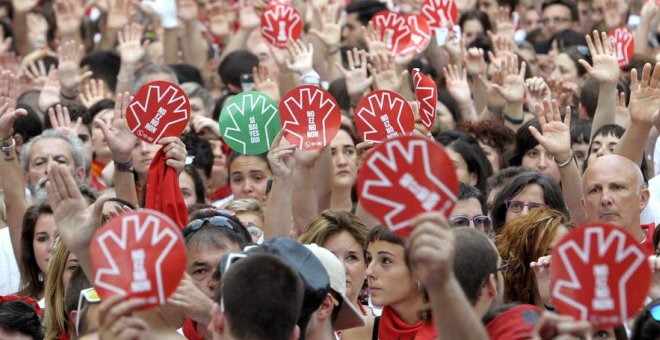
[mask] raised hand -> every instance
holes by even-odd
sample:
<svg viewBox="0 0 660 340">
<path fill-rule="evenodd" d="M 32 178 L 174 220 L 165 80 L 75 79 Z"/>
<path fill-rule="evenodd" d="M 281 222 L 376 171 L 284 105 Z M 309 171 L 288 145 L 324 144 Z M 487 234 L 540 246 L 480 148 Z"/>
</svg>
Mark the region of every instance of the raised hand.
<svg viewBox="0 0 660 340">
<path fill-rule="evenodd" d="M 623 24 L 622 19 L 623 17 L 621 13 L 620 7 L 622 4 L 617 0 L 605 0 L 605 6 L 603 16 L 604 22 L 607 29 L 612 29 L 622 25 Z"/>
<path fill-rule="evenodd" d="M 536 113 L 542 132 L 539 132 L 535 127 L 531 126 L 528 128 L 534 137 L 550 154 L 554 156 L 556 161 L 562 163 L 571 157 L 571 149 L 570 126 L 571 114 L 570 107 L 567 106 L 564 121 L 562 122 L 558 105 L 556 101 L 549 102 L 547 99 L 543 101 L 543 105 L 536 104 Z"/>
<path fill-rule="evenodd" d="M 255 90 L 263 93 L 267 95 L 271 98 L 278 102 L 281 98 L 280 96 L 279 83 L 276 75 L 269 71 L 268 67 L 265 64 L 261 63 L 256 67 L 254 67 L 252 72 L 255 85 Z"/>
<path fill-rule="evenodd" d="M 67 106 L 64 107 L 59 104 L 55 106 L 55 109 L 49 107 L 48 114 L 49 118 L 52 128 L 56 130 L 72 136 L 78 136 L 78 129 L 80 128 L 82 121 L 82 117 L 78 117 L 75 123 L 71 121 L 69 112 Z"/>
<path fill-rule="evenodd" d="M 70 36 L 78 33 L 81 25 L 84 14 L 84 7 L 80 5 L 80 1 L 70 0 L 56 0 L 54 6 L 53 6 L 55 14 L 57 29 L 62 36 Z"/>
<path fill-rule="evenodd" d="M 206 137 L 210 134 L 216 138 L 220 138 L 221 136 L 218 122 L 210 118 L 198 115 L 191 116 L 190 125 L 195 133 L 202 137 Z"/>
<path fill-rule="evenodd" d="M 17 103 L 18 91 L 17 87 L 18 83 L 16 77 L 12 72 L 8 71 L 2 71 L 0 74 L 0 104 L 4 104 L 7 103 L 11 109 L 16 108 Z"/>
<path fill-rule="evenodd" d="M 179 137 L 167 137 L 158 141 L 157 145 L 158 144 L 163 146 L 163 151 L 167 159 L 166 161 L 166 165 L 171 167 L 176 170 L 177 175 L 181 173 L 185 167 L 185 163 L 187 155 L 187 151 L 186 147 Z"/>
<path fill-rule="evenodd" d="M 0 138 L 7 140 L 12 136 L 13 130 L 13 125 L 15 120 L 20 116 L 28 115 L 26 110 L 22 109 L 16 109 L 10 108 L 9 103 L 5 102 L 0 107 Z"/>
<path fill-rule="evenodd" d="M 29 79 L 33 86 L 39 89 L 43 87 L 46 82 L 48 78 L 48 73 L 45 66 L 43 59 L 37 61 L 33 61 L 27 65 L 24 70 L 24 75 Z"/>
<path fill-rule="evenodd" d="M 241 6 L 239 12 L 239 25 L 241 29 L 252 30 L 260 26 L 261 20 L 254 7 L 249 0 L 241 0 Z"/>
<path fill-rule="evenodd" d="M 500 72 L 502 79 L 502 84 L 492 84 L 492 86 L 508 103 L 521 101 L 524 97 L 525 93 L 525 88 L 524 77 L 526 66 L 524 60 L 518 68 L 518 58 L 516 55 L 512 55 L 502 61 L 501 70 L 496 72 Z"/>
<path fill-rule="evenodd" d="M 314 52 L 312 44 L 305 45 L 301 40 L 289 42 L 286 49 L 287 50 L 288 56 L 286 63 L 287 68 L 292 72 L 303 75 L 313 70 L 313 54 Z"/>
<path fill-rule="evenodd" d="M 469 76 L 475 77 L 479 75 L 485 75 L 487 70 L 487 65 L 485 61 L 483 49 L 474 47 L 473 48 L 465 49 L 463 51 L 463 56 L 462 58 L 463 64 Z"/>
<path fill-rule="evenodd" d="M 375 57 L 376 55 L 389 54 L 387 43 L 381 37 L 380 31 L 375 30 L 372 22 L 369 22 L 367 27 L 365 36 L 365 40 L 369 54 L 369 57 Z"/>
<path fill-rule="evenodd" d="M 146 303 L 146 299 L 142 298 L 132 298 L 127 300 L 125 295 L 116 295 L 102 301 L 99 307 L 99 319 L 100 323 L 99 332 L 99 338 L 104 340 L 108 339 L 123 340 L 127 340 L 142 339 L 149 331 L 149 325 L 136 314 Z"/>
<path fill-rule="evenodd" d="M 606 32 L 602 32 L 599 34 L 595 29 L 593 32 L 593 39 L 588 35 L 586 35 L 586 40 L 592 59 L 593 66 L 589 64 L 586 60 L 580 58 L 579 62 L 592 77 L 602 83 L 616 84 L 619 78 L 620 72 L 619 64 L 614 50 L 608 37 Z"/>
<path fill-rule="evenodd" d="M 34 8 L 39 2 L 39 0 L 12 0 L 12 7 L 15 12 L 22 13 L 28 12 Z"/>
<path fill-rule="evenodd" d="M 60 91 L 59 72 L 56 68 L 52 68 L 48 74 L 48 76 L 45 81 L 41 90 L 38 101 L 38 106 L 41 111 L 44 112 L 53 105 L 60 102 Z"/>
<path fill-rule="evenodd" d="M 328 50 L 334 49 L 339 47 L 341 40 L 341 26 L 340 26 L 337 6 L 333 5 L 326 6 L 321 9 L 315 9 L 314 12 L 316 18 L 320 19 L 321 30 L 313 28 L 308 32 L 317 37 L 325 45 Z"/>
<path fill-rule="evenodd" d="M 199 11 L 197 3 L 193 0 L 176 0 L 177 10 L 177 16 L 184 22 L 188 22 L 198 20 Z"/>
<path fill-rule="evenodd" d="M 207 324 L 210 322 L 210 311 L 213 305 L 213 300 L 204 294 L 195 284 L 189 275 L 185 273 L 177 288 L 168 299 L 168 303 L 180 309 L 186 315 L 198 323 Z"/>
<path fill-rule="evenodd" d="M 78 45 L 73 41 L 68 41 L 58 48 L 59 68 L 58 66 L 61 90 L 71 97 L 75 97 L 80 83 L 92 76 L 92 72 L 88 71 L 81 75 L 79 64 L 82 57 L 85 54 L 83 45 Z"/>
<path fill-rule="evenodd" d="M 113 32 L 118 31 L 130 23 L 130 14 L 131 10 L 132 2 L 131 0 L 108 0 L 108 9 L 106 17 L 106 29 Z"/>
<path fill-rule="evenodd" d="M 402 71 L 400 75 L 396 73 L 393 57 L 389 54 L 380 54 L 372 57 L 372 62 L 369 66 L 369 70 L 373 78 L 373 84 L 376 90 L 389 90 L 397 92 L 401 90 L 402 84 L 404 84 L 403 79 L 407 79 L 408 70 Z"/>
<path fill-rule="evenodd" d="M 206 6 L 207 20 L 209 27 L 210 32 L 217 37 L 225 37 L 232 33 L 231 25 L 233 21 L 232 18 L 233 13 L 222 0 L 217 2 L 207 3 Z"/>
<path fill-rule="evenodd" d="M 295 160 L 293 156 L 296 148 L 294 144 L 283 143 L 283 138 L 284 130 L 281 130 L 275 137 L 267 156 L 272 172 L 274 178 L 289 178 L 292 176 L 295 164 Z"/>
<path fill-rule="evenodd" d="M 32 12 L 26 13 L 26 24 L 28 29 L 27 36 L 31 44 L 33 49 L 41 49 L 46 45 L 47 41 L 48 22 L 44 16 L 40 14 Z"/>
<path fill-rule="evenodd" d="M 515 27 L 513 20 L 513 16 L 509 14 L 508 10 L 504 7 L 500 7 L 499 10 L 495 25 L 496 29 L 497 35 L 509 41 L 514 42 Z"/>
<path fill-rule="evenodd" d="M 118 49 L 122 64 L 137 64 L 144 56 L 146 52 L 146 44 L 141 43 L 143 31 L 143 26 L 137 23 L 130 23 L 124 27 L 123 31 L 118 31 Z"/>
<path fill-rule="evenodd" d="M 106 90 L 103 80 L 99 79 L 91 79 L 83 85 L 83 92 L 81 93 L 79 98 L 82 104 L 89 109 L 92 106 L 101 100 L 110 98 L 110 94 Z"/>
<path fill-rule="evenodd" d="M 434 212 L 420 215 L 412 222 L 414 228 L 410 236 L 407 241 L 406 247 L 410 252 L 410 258 L 415 263 L 417 275 L 425 287 L 442 287 L 445 282 L 450 278 L 454 276 L 453 266 L 455 253 L 455 237 L 452 231 L 449 223 L 441 213 Z"/>
<path fill-rule="evenodd" d="M 633 68 L 631 71 L 631 91 L 630 100 L 628 108 L 630 112 L 630 119 L 633 124 L 641 124 L 650 126 L 659 120 L 658 115 L 658 109 L 660 106 L 660 89 L 656 88 L 660 80 L 660 63 L 656 63 L 653 72 L 651 72 L 651 64 L 646 63 L 642 72 L 641 82 L 638 78 L 637 70 Z"/>
<path fill-rule="evenodd" d="M 461 71 L 458 66 L 450 64 L 444 68 L 443 72 L 447 85 L 447 89 L 452 96 L 457 102 L 459 106 L 464 105 L 472 100 L 470 87 L 467 78 L 467 73 L 465 69 Z"/>
<path fill-rule="evenodd" d="M 535 112 L 537 103 L 542 103 L 544 99 L 551 100 L 552 98 L 552 94 L 549 87 L 543 78 L 539 77 L 532 77 L 534 78 L 529 78 L 525 81 L 526 89 L 527 103 L 528 107 L 531 112 Z"/>
<path fill-rule="evenodd" d="M 552 307 L 552 304 L 550 298 L 551 261 L 551 256 L 549 255 L 547 256 L 543 256 L 535 261 L 530 263 L 530 267 L 534 272 L 537 288 L 538 288 L 539 296 L 544 305 Z"/>
<path fill-rule="evenodd" d="M 126 111 L 132 98 L 127 91 L 123 94 L 119 93 L 116 97 L 113 119 L 110 127 L 102 119 L 96 119 L 95 122 L 101 129 L 106 139 L 108 146 L 112 153 L 114 161 L 120 163 L 128 163 L 131 159 L 131 153 L 135 147 L 138 141 L 137 137 L 131 132 L 126 121 Z"/>
<path fill-rule="evenodd" d="M 346 83 L 348 95 L 352 98 L 360 98 L 371 85 L 373 81 L 373 77 L 367 77 L 368 57 L 368 52 L 354 48 L 351 50 L 347 51 L 348 66 L 349 70 L 345 69 L 341 63 L 337 62 L 336 65 L 344 76 Z"/>
<path fill-rule="evenodd" d="M 99 228 L 101 223 L 103 206 L 109 197 L 104 195 L 98 198 L 94 204 L 90 205 L 80 191 L 77 184 L 69 170 L 63 165 L 53 162 L 48 173 L 49 180 L 46 184 L 46 188 L 48 196 L 48 200 L 52 208 L 58 229 L 58 233 L 67 247 L 74 253 L 86 252 L 95 233 Z"/>
<path fill-rule="evenodd" d="M 3 30 L 0 30 L 0 54 L 3 54 L 9 51 L 10 51 L 11 46 L 12 42 L 12 38 L 10 37 L 5 38 Z"/>
</svg>

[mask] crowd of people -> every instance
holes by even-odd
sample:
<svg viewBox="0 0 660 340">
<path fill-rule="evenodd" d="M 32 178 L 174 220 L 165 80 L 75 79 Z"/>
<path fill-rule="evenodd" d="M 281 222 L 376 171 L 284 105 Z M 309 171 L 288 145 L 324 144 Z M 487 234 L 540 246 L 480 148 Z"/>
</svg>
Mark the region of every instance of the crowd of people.
<svg viewBox="0 0 660 340">
<path fill-rule="evenodd" d="M 276 0 L 0 0 L 0 225 L 0 339 L 166 339 L 656 339 L 660 338 L 660 209 L 660 149 L 660 2 L 636 0 Z M 396 91 L 417 108 L 412 76 L 413 68 L 432 78 L 437 87 L 436 118 L 429 129 L 416 111 L 414 134 L 443 146 L 451 161 L 443 171 L 455 171 L 460 184 L 454 209 L 448 216 L 432 211 L 416 216 L 409 238 L 398 237 L 362 206 L 356 188 L 361 164 L 376 144 L 364 141 L 355 123 L 355 107 L 373 90 Z M 653 280 L 642 307 L 616 327 L 602 327 L 561 313 L 551 296 L 552 249 L 576 226 L 595 221 L 609 222 L 625 230 L 646 253 Z M 145 207 L 160 196 L 185 202 L 180 232 L 186 249 L 185 274 L 165 304 L 147 309 L 148 300 L 117 295 L 101 299 L 96 291 L 90 245 L 96 232 L 112 219 Z M 266 154 L 240 154 L 224 142 L 218 119 L 227 102 L 244 91 L 259 91 L 277 102 L 298 85 L 319 85 L 332 95 L 341 109 L 341 127 L 329 144 L 317 150 L 300 150 L 278 133 Z M 183 134 L 151 144 L 135 137 L 127 122 L 127 108 L 142 85 L 158 80 L 178 84 L 190 100 L 190 121 Z M 382 10 L 417 15 L 428 1 L 435 1 L 449 18 L 446 27 L 432 29 L 427 45 L 411 53 L 391 52 L 391 37 L 370 20 Z M 283 46 L 272 46 L 262 34 L 260 15 L 271 5 L 295 6 L 303 19 L 302 35 Z M 155 169 L 175 171 L 178 187 L 154 187 Z M 617 28 L 628 27 L 635 44 L 630 51 L 608 36 Z"/>
</svg>

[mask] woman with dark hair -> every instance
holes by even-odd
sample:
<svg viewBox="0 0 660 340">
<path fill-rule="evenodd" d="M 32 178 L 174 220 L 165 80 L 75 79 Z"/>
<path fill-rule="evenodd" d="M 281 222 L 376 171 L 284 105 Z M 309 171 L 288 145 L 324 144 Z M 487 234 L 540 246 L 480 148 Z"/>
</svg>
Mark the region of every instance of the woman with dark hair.
<svg viewBox="0 0 660 340">
<path fill-rule="evenodd" d="M 459 18 L 458 24 L 461 29 L 463 40 L 466 46 L 472 43 L 477 36 L 484 34 L 491 30 L 491 24 L 489 19 L 487 15 L 480 11 L 475 9 L 476 10 L 471 10 L 462 14 Z"/>
<path fill-rule="evenodd" d="M 45 281 L 48 273 L 48 262 L 52 249 L 55 237 L 56 227 L 52 210 L 49 205 L 44 204 L 30 206 L 27 210 L 24 216 L 21 235 L 21 245 L 20 256 L 18 260 L 21 274 L 21 289 L 17 294 L 23 296 L 27 296 L 40 301 L 44 296 Z"/>
<path fill-rule="evenodd" d="M 561 51 L 554 59 L 554 66 L 548 83 L 551 88 L 553 93 L 563 93 L 568 91 L 572 92 L 572 96 L 579 96 L 580 90 L 587 78 L 588 74 L 583 66 L 578 61 L 582 59 L 585 60 L 592 66 L 592 59 L 588 49 L 584 46 L 579 45 L 567 48 Z"/>
<path fill-rule="evenodd" d="M 229 157 L 228 163 L 230 187 L 233 195 L 233 199 L 249 198 L 253 198 L 263 203 L 266 203 L 268 183 L 272 176 L 272 173 L 266 155 L 267 154 L 251 155 L 242 154 L 232 151 Z"/>
<path fill-rule="evenodd" d="M 582 173 L 584 173 L 589 165 L 597 158 L 604 155 L 613 154 L 616 146 L 622 137 L 625 131 L 624 127 L 614 124 L 608 124 L 602 126 L 595 132 L 587 150 L 587 154 L 582 167 Z M 645 182 L 648 180 L 647 175 L 648 167 L 646 157 L 642 157 L 642 160 L 640 168 L 644 177 Z"/>
<path fill-rule="evenodd" d="M 660 299 L 655 299 L 647 304 L 641 312 L 636 317 L 632 330 L 631 340 L 656 340 L 660 331 Z"/>
<path fill-rule="evenodd" d="M 204 184 L 200 175 L 196 168 L 191 165 L 186 165 L 183 172 L 179 176 L 179 184 L 181 192 L 187 207 L 188 207 L 194 204 L 207 204 Z"/>
<path fill-rule="evenodd" d="M 370 293 L 371 302 L 377 306 L 383 307 L 382 313 L 374 327 L 373 339 L 391 339 L 436 338 L 418 336 L 423 332 L 429 335 L 434 333 L 433 323 L 422 316 L 428 301 L 424 288 L 416 273 L 410 260 L 408 251 L 405 246 L 405 241 L 392 233 L 385 227 L 381 225 L 371 230 L 367 237 L 366 243 L 368 267 L 366 272 Z"/>
<path fill-rule="evenodd" d="M 478 122 L 465 122 L 460 125 L 460 129 L 466 132 L 476 139 L 481 147 L 490 163 L 494 173 L 496 173 L 501 169 L 508 167 L 508 155 L 514 144 L 514 131 L 503 124 L 495 120 L 483 120 Z"/>
<path fill-rule="evenodd" d="M 495 198 L 491 214 L 493 229 L 498 234 L 501 228 L 506 224 L 519 217 L 527 215 L 535 208 L 541 208 L 546 209 L 551 208 L 557 210 L 568 218 L 570 216 L 562 195 L 562 191 L 557 182 L 553 181 L 546 175 L 533 171 L 528 171 L 520 174 L 509 181 Z"/>
<path fill-rule="evenodd" d="M 336 136 L 329 144 L 332 157 L 332 181 L 330 187 L 330 203 L 329 208 L 350 211 L 354 211 L 353 189 L 357 179 L 358 168 L 356 147 L 357 141 L 349 126 L 342 124 Z"/>
<path fill-rule="evenodd" d="M 456 131 L 446 131 L 438 136 L 436 140 L 445 147 L 445 149 L 454 164 L 459 181 L 469 185 L 477 187 L 481 192 L 487 192 L 487 180 L 493 173 L 490 163 L 488 159 L 476 140 L 471 136 L 464 132 Z"/>
<path fill-rule="evenodd" d="M 542 131 L 538 119 L 534 118 L 526 122 L 517 130 L 515 138 L 515 147 L 509 162 L 509 166 L 523 166 L 527 168 L 541 172 L 558 183 L 560 180 L 560 175 L 558 167 L 550 153 L 540 144 L 530 131 L 530 127 L 534 127 L 538 131 Z"/>
<path fill-rule="evenodd" d="M 21 297 L 13 296 L 8 296 L 0 298 L 0 337 L 5 338 L 13 338 L 44 339 L 44 331 L 41 318 L 39 314 L 41 313 L 37 306 L 34 306 L 33 301 L 24 301 Z"/>
</svg>

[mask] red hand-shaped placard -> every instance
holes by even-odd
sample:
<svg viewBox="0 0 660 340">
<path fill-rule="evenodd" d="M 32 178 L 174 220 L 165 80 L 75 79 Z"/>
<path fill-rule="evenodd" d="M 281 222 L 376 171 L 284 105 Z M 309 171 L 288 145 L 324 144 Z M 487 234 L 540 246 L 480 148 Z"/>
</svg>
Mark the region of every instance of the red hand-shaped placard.
<svg viewBox="0 0 660 340">
<path fill-rule="evenodd" d="M 402 96 L 395 92 L 386 90 L 377 90 L 370 93 L 360 101 L 355 109 L 355 119 L 358 130 L 361 132 L 364 141 L 375 142 L 381 142 L 387 139 L 408 134 L 412 132 L 414 128 L 414 114 L 409 104 Z"/>
<path fill-rule="evenodd" d="M 388 141 L 377 146 L 365 160 L 359 172 L 358 187 L 360 202 L 364 208 L 397 235 L 401 237 L 407 237 L 412 230 L 410 223 L 420 213 L 432 211 L 440 211 L 446 216 L 450 214 L 457 199 L 458 185 L 457 177 L 451 160 L 441 146 L 434 142 L 427 139 L 415 136 L 403 136 Z"/>
<path fill-rule="evenodd" d="M 165 303 L 167 299 L 176 289 L 185 271 L 186 255 L 180 230 L 170 218 L 159 212 L 151 210 L 142 210 L 125 213 L 115 217 L 98 230 L 90 246 L 90 253 L 94 274 L 94 286 L 102 299 L 121 294 L 129 298 L 134 297 L 145 298 L 147 302 L 146 308 L 157 306 Z"/>
<path fill-rule="evenodd" d="M 436 116 L 436 106 L 438 95 L 436 84 L 431 78 L 423 74 L 416 69 L 413 72 L 413 80 L 416 98 L 419 104 L 419 113 L 422 124 L 428 131 L 430 131 L 434 123 Z"/>
<path fill-rule="evenodd" d="M 607 328 L 623 324 L 642 307 L 650 286 L 651 276 L 646 254 L 637 241 L 621 228 L 605 223 L 598 222 L 583 225 L 570 232 L 553 248 L 551 269 L 551 298 L 556 308 L 560 313 L 570 315 L 579 320 L 588 320 L 594 328 Z"/>
<path fill-rule="evenodd" d="M 635 44 L 633 31 L 628 28 L 623 26 L 614 29 L 608 34 L 611 44 L 621 68 L 625 67 L 629 64 L 632 57 L 634 53 L 634 48 Z"/>
<path fill-rule="evenodd" d="M 178 136 L 184 131 L 190 119 L 190 103 L 184 91 L 178 85 L 164 81 L 154 81 L 143 86 L 135 95 L 127 110 L 126 115 L 127 123 L 132 133 L 140 139 L 149 143 L 157 143 L 161 138 Z"/>
<path fill-rule="evenodd" d="M 282 127 L 285 131 L 285 138 L 291 143 L 296 145 L 301 149 L 318 149 L 330 143 L 337 133 L 341 122 L 341 115 L 339 107 L 334 98 L 328 92 L 317 86 L 307 85 L 303 85 L 292 90 L 283 97 L 279 104 L 280 118 L 282 123 Z"/>
<path fill-rule="evenodd" d="M 298 39 L 302 33 L 303 23 L 302 18 L 298 10 L 294 6 L 276 5 L 268 8 L 261 16 L 261 35 L 270 44 L 279 48 L 284 48 L 289 41 Z"/>
<path fill-rule="evenodd" d="M 379 31 L 381 39 L 383 39 L 387 45 L 388 49 L 394 54 L 400 54 L 409 46 L 411 39 L 411 30 L 409 26 L 405 15 L 387 10 L 385 10 L 378 13 L 372 17 L 371 21 L 375 30 Z"/>
<path fill-rule="evenodd" d="M 402 50 L 401 55 L 408 55 L 412 53 L 421 53 L 425 50 L 429 43 L 431 38 L 431 29 L 426 20 L 423 16 L 419 15 L 406 15 L 405 17 L 408 25 L 411 32 L 409 44 L 406 48 Z"/>
<path fill-rule="evenodd" d="M 458 12 L 454 0 L 425 0 L 421 8 L 421 15 L 426 18 L 430 27 L 435 29 L 436 28 L 447 27 L 452 26 L 457 23 Z"/>
</svg>

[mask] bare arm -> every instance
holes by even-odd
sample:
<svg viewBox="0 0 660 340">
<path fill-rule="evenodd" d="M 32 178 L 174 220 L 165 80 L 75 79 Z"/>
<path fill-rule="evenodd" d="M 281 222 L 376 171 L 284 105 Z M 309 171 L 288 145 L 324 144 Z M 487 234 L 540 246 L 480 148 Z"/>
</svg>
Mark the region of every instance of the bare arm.
<svg viewBox="0 0 660 340">
<path fill-rule="evenodd" d="M 268 153 L 268 159 L 273 175 L 273 179 L 271 191 L 268 198 L 264 227 L 264 238 L 269 239 L 278 236 L 288 236 L 290 231 L 293 219 L 291 214 L 292 210 L 292 199 L 293 171 L 295 163 L 293 156 L 295 149 L 295 145 L 282 144 L 283 134 L 281 130 L 274 139 L 272 146 Z"/>
<path fill-rule="evenodd" d="M 198 19 L 199 17 L 198 4 L 193 0 L 179 0 L 177 3 L 177 14 L 183 23 L 185 31 L 185 43 L 182 44 L 183 58 L 184 62 L 194 66 L 204 73 L 206 66 L 206 58 L 208 46 L 203 38 Z"/>
</svg>

